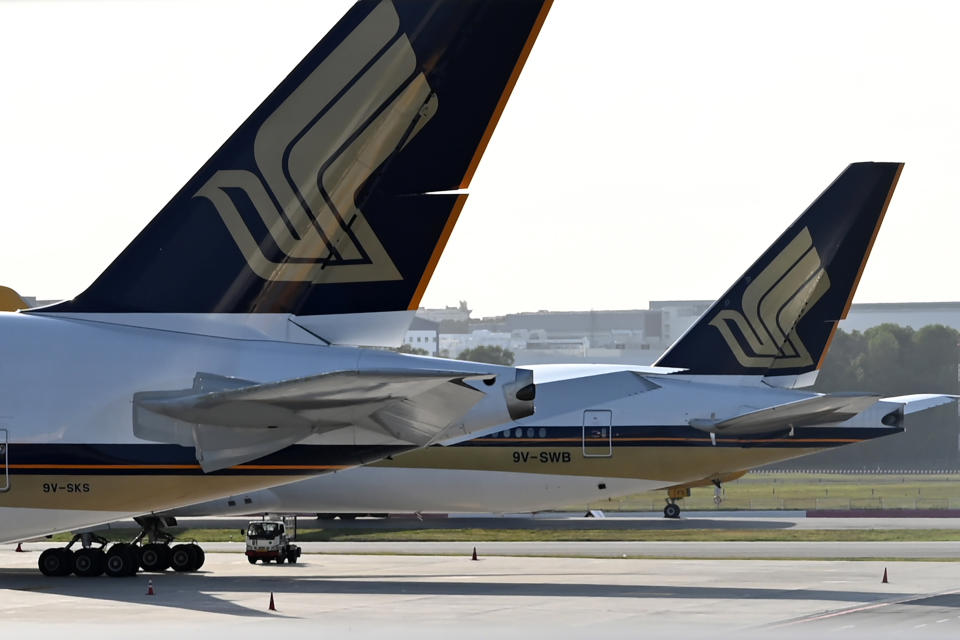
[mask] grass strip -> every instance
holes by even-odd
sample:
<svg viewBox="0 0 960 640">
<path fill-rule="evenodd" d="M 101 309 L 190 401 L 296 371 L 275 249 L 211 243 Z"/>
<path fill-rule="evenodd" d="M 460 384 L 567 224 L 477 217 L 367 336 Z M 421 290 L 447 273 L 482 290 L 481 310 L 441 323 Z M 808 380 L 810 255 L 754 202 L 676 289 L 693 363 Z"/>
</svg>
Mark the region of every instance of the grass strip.
<svg viewBox="0 0 960 640">
<path fill-rule="evenodd" d="M 882 530 L 842 529 L 669 529 L 663 530 L 617 529 L 558 530 L 552 529 L 381 529 L 359 529 L 299 529 L 297 537 L 298 542 L 475 542 L 624 541 L 707 542 L 730 541 L 763 542 L 842 542 L 901 541 L 908 542 L 931 541 L 960 541 L 960 529 L 886 529 Z M 181 541 L 214 542 L 242 542 L 245 538 L 235 529 L 189 529 L 172 531 Z M 129 541 L 136 535 L 137 530 L 117 530 L 104 531 L 104 537 L 112 541 Z M 68 534 L 53 536 L 52 541 L 68 542 L 72 537 Z"/>
</svg>

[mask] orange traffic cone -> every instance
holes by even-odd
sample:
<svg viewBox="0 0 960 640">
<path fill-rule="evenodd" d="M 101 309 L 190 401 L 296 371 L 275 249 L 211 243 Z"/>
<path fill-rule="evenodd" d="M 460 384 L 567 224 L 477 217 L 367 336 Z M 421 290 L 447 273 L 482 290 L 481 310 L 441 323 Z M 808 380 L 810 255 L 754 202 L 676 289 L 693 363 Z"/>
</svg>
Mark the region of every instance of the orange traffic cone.
<svg viewBox="0 0 960 640">
<path fill-rule="evenodd" d="M 475 548 L 474 546 L 471 560 L 473 561 L 477 561 L 478 559 L 476 547 Z"/>
<path fill-rule="evenodd" d="M 148 579 L 148 588 L 146 594 L 146 595 L 150 596 L 154 596 L 155 595 L 154 588 L 152 583 L 152 579 Z"/>
<path fill-rule="evenodd" d="M 888 582 L 888 577 L 887 570 L 885 567 L 884 570 L 882 581 L 883 584 L 887 584 Z"/>
<path fill-rule="evenodd" d="M 18 542 L 17 547 L 15 550 L 17 552 L 24 552 L 21 545 L 23 543 Z"/>
<path fill-rule="evenodd" d="M 273 593 L 271 591 L 269 603 L 268 610 L 272 611 L 276 611 L 277 610 L 275 606 L 274 597 Z"/>
</svg>

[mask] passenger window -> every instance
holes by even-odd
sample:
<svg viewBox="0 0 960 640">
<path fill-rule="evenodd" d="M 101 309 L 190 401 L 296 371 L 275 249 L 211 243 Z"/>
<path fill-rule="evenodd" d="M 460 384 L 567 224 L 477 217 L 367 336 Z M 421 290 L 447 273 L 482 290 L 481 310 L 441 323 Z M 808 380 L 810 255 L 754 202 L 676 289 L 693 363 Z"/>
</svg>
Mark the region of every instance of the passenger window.
<svg viewBox="0 0 960 640">
<path fill-rule="evenodd" d="M 539 430 L 539 437 L 541 438 L 545 438 L 546 436 L 546 432 L 545 428 L 541 427 Z"/>
<path fill-rule="evenodd" d="M 527 430 L 526 434 L 527 438 L 533 438 L 535 433 L 533 428 L 527 428 Z"/>
<path fill-rule="evenodd" d="M 514 438 L 522 438 L 522 429 L 517 427 L 514 431 Z"/>
</svg>

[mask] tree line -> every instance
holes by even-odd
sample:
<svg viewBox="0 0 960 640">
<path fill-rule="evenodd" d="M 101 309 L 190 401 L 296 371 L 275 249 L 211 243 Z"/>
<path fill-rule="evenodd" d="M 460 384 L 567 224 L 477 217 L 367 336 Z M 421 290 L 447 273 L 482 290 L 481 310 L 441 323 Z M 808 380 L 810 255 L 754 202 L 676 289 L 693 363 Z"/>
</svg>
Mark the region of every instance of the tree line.
<svg viewBox="0 0 960 640">
<path fill-rule="evenodd" d="M 821 392 L 868 392 L 891 396 L 919 393 L 958 393 L 960 331 L 941 325 L 927 325 L 918 330 L 894 324 L 884 324 L 859 332 L 838 330 L 813 390 Z M 874 470 L 909 468 L 919 469 L 928 468 L 960 467 L 958 451 L 960 428 L 957 406 L 953 403 L 904 418 L 905 433 L 836 449 L 775 465 L 776 468 L 836 468 Z"/>
</svg>

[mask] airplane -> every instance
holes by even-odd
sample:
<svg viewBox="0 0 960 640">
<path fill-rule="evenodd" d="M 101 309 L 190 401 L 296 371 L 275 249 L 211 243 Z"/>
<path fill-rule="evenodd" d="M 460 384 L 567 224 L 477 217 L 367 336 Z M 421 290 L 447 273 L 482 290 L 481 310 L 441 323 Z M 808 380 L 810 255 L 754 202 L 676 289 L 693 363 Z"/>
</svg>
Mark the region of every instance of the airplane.
<svg viewBox="0 0 960 640">
<path fill-rule="evenodd" d="M 540 511 L 599 501 L 650 490 L 672 488 L 663 515 L 674 518 L 681 514 L 676 499 L 692 486 L 729 482 L 752 468 L 903 431 L 904 416 L 954 400 L 950 395 L 922 395 L 882 398 L 868 394 L 818 394 L 796 389 L 814 384 L 839 321 L 845 318 L 903 165 L 862 163 L 850 165 L 705 314 L 659 358 L 653 367 L 606 365 L 532 365 L 537 391 L 537 413 L 475 438 L 392 456 L 373 465 L 261 491 L 240 494 L 172 511 L 173 516 L 224 515 L 261 512 L 338 514 L 487 512 L 504 513 Z"/>
<path fill-rule="evenodd" d="M 532 373 L 523 369 L 412 356 L 373 347 L 395 344 L 411 319 L 466 199 L 466 189 L 550 7 L 549 0 L 489 3 L 481 0 L 358 1 L 85 292 L 51 306 L 0 314 L 0 353 L 10 366 L 0 369 L 0 541 L 15 541 L 89 526 L 343 469 L 526 416 L 534 411 Z M 84 536 L 41 554 L 38 565 L 44 575 L 133 575 L 145 552 L 166 557 L 177 570 L 196 570 L 204 560 L 200 547 L 116 544 Z M 152 538 L 161 524 L 148 516 L 142 533 Z"/>
</svg>

